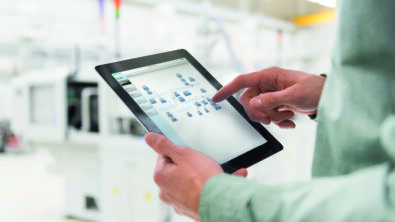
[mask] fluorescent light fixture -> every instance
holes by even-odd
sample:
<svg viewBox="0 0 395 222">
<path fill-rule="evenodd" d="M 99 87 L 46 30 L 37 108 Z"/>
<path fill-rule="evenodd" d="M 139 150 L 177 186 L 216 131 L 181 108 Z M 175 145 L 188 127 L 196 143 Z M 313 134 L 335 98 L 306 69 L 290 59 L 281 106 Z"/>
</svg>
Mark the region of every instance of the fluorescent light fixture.
<svg viewBox="0 0 395 222">
<path fill-rule="evenodd" d="M 308 1 L 323 5 L 324 6 L 332 8 L 335 8 L 336 6 L 337 0 L 308 0 Z"/>
</svg>

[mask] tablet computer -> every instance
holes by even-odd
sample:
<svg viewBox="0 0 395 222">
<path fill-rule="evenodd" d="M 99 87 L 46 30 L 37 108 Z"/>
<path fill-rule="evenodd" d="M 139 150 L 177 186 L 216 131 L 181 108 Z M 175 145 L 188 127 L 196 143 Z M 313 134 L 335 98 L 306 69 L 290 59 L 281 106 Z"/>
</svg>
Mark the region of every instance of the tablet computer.
<svg viewBox="0 0 395 222">
<path fill-rule="evenodd" d="M 260 124 L 250 120 L 241 104 L 233 96 L 219 103 L 215 103 L 210 99 L 222 86 L 194 57 L 183 49 L 132 59 L 96 66 L 97 71 L 148 131 L 163 134 L 175 144 L 188 147 L 209 156 L 222 166 L 225 172 L 231 173 L 241 168 L 246 168 L 282 150 L 282 145 Z"/>
</svg>

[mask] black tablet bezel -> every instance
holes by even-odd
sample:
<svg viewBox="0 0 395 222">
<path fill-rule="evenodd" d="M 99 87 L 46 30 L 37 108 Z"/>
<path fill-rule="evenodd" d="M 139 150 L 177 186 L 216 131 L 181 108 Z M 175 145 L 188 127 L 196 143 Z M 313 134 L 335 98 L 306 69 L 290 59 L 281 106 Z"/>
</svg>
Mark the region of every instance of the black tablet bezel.
<svg viewBox="0 0 395 222">
<path fill-rule="evenodd" d="M 120 85 L 112 75 L 114 73 L 125 71 L 138 68 L 183 58 L 186 58 L 201 74 L 204 78 L 218 90 L 223 86 L 188 52 L 184 49 L 171 51 L 122 61 L 95 66 L 95 69 L 108 84 L 112 88 L 125 104 L 135 115 L 148 131 L 158 133 L 164 135 L 161 131 L 139 106 Z M 268 157 L 282 150 L 283 148 L 279 141 L 272 136 L 261 124 L 251 121 L 241 104 L 232 96 L 227 99 L 227 100 L 250 124 L 253 127 L 267 140 L 267 142 L 249 151 L 226 162 L 221 164 L 221 166 L 226 173 L 232 173 L 241 168 L 247 168 Z"/>
</svg>

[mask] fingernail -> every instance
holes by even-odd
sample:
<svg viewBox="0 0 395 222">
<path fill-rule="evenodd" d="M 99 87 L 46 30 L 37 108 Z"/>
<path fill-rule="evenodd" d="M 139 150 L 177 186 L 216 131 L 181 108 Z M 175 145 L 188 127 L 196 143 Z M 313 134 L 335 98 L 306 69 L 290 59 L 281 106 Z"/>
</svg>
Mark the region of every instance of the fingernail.
<svg viewBox="0 0 395 222">
<path fill-rule="evenodd" d="M 255 98 L 251 100 L 251 104 L 254 106 L 258 107 L 262 105 L 262 103 L 261 99 L 257 98 Z"/>
<path fill-rule="evenodd" d="M 147 139 L 149 143 L 150 144 L 154 144 L 157 140 L 159 136 L 153 133 L 151 133 L 147 135 L 148 138 Z"/>
</svg>

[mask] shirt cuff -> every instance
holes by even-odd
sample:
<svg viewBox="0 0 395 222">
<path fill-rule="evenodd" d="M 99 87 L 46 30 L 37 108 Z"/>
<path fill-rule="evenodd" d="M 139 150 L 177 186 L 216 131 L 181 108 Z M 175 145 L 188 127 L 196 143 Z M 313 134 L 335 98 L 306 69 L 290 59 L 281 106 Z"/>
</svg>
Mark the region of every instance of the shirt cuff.
<svg viewBox="0 0 395 222">
<path fill-rule="evenodd" d="M 251 197 L 259 187 L 259 184 L 241 177 L 224 174 L 219 174 L 208 179 L 204 186 L 200 199 L 200 204 L 199 208 L 200 216 L 202 222 L 221 221 L 233 222 L 236 221 L 243 221 L 250 215 L 243 215 L 246 213 L 243 206 L 248 205 Z"/>
</svg>

